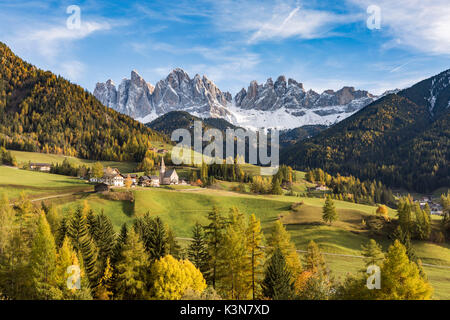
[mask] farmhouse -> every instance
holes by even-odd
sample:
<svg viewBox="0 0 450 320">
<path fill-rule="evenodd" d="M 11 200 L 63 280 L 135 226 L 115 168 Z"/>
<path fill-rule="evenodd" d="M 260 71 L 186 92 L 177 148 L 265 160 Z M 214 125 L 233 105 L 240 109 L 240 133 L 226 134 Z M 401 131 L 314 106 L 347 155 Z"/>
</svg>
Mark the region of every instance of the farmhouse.
<svg viewBox="0 0 450 320">
<path fill-rule="evenodd" d="M 95 185 L 95 192 L 105 192 L 109 191 L 109 186 L 107 184 L 103 183 L 98 183 L 100 184 Z"/>
<path fill-rule="evenodd" d="M 51 166 L 53 165 L 46 163 L 30 163 L 30 169 L 33 170 L 41 171 L 45 172 L 49 172 L 51 170 Z"/>
<path fill-rule="evenodd" d="M 160 180 L 158 176 L 152 175 L 154 176 L 150 176 L 144 175 L 146 176 L 141 176 L 139 179 L 139 185 L 145 187 L 159 187 L 160 185 Z"/>
<path fill-rule="evenodd" d="M 122 174 L 123 179 L 124 177 L 124 182 L 129 176 L 131 180 L 133 185 L 136 185 L 138 182 L 138 178 L 137 174 Z"/>
</svg>

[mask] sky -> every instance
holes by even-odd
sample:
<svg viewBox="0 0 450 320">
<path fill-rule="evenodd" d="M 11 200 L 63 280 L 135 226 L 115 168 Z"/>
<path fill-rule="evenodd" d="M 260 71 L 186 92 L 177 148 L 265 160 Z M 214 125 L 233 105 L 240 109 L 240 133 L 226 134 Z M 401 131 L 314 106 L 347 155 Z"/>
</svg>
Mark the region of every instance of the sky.
<svg viewBox="0 0 450 320">
<path fill-rule="evenodd" d="M 192 78 L 195 74 L 206 75 L 222 90 L 234 94 L 254 80 L 263 83 L 270 77 L 274 80 L 280 75 L 302 82 L 305 88 L 321 92 L 328 89 L 337 90 L 346 85 L 380 94 L 386 90 L 406 87 L 450 68 L 450 0 L 413 0 L 275 1 L 271 0 L 241 1 L 229 0 L 169 1 L 103 1 L 97 0 L 75 1 L 20 1 L 0 0 L 0 40 L 8 45 L 17 55 L 40 68 L 53 71 L 93 92 L 96 83 L 112 79 L 117 85 L 135 69 L 146 80 L 154 85 L 174 68 L 183 68 Z"/>
</svg>

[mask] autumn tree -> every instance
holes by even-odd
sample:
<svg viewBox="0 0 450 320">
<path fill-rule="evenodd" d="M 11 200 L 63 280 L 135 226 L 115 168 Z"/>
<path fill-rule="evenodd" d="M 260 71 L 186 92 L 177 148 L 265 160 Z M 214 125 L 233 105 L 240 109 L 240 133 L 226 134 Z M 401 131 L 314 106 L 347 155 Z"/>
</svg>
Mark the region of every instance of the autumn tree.
<svg viewBox="0 0 450 320">
<path fill-rule="evenodd" d="M 146 299 L 148 296 L 147 284 L 148 280 L 147 276 L 150 264 L 149 257 L 146 251 L 143 243 L 140 239 L 138 234 L 132 229 L 128 232 L 126 241 L 122 249 L 121 258 L 116 267 L 118 272 L 118 275 L 116 284 L 117 298 L 128 300 L 135 300 Z"/>
<path fill-rule="evenodd" d="M 30 268 L 33 288 L 34 292 L 33 297 L 36 299 L 43 299 L 45 300 L 61 298 L 62 294 L 57 285 L 56 262 L 57 258 L 55 242 L 49 225 L 46 219 L 44 212 L 41 212 L 39 218 L 36 234 L 33 241 L 30 260 Z"/>
<path fill-rule="evenodd" d="M 405 248 L 400 242 L 396 240 L 393 245 L 390 246 L 386 254 L 386 258 L 381 268 L 381 288 L 378 292 L 378 298 L 385 300 L 426 300 L 431 299 L 432 293 L 433 291 L 431 286 L 424 278 L 421 274 L 417 264 L 409 260 Z"/>
<path fill-rule="evenodd" d="M 245 236 L 247 227 L 244 215 L 235 207 L 231 208 L 223 234 L 218 257 L 218 272 L 220 275 L 220 287 L 227 296 L 232 299 L 244 299 L 248 298 L 250 287 L 250 266 L 247 256 L 247 245 Z"/>
<path fill-rule="evenodd" d="M 362 245 L 362 254 L 364 257 L 365 266 L 367 267 L 371 265 L 375 265 L 380 266 L 382 262 L 384 259 L 384 254 L 383 254 L 381 246 L 378 245 L 374 239 L 370 239 L 366 246 Z"/>
<path fill-rule="evenodd" d="M 205 290 L 207 286 L 202 274 L 189 260 L 177 260 L 170 255 L 168 255 L 155 261 L 150 268 L 151 282 L 150 294 L 152 298 L 164 300 L 178 300 L 182 298 L 184 294 L 188 289 L 200 294 Z"/>
<path fill-rule="evenodd" d="M 260 220 L 256 218 L 255 214 L 251 214 L 248 221 L 248 226 L 246 231 L 247 241 L 247 247 L 248 257 L 250 261 L 251 283 L 252 294 L 252 298 L 255 299 L 259 283 L 260 283 L 263 271 L 262 269 L 264 257 L 264 251 L 262 250 L 263 234 L 261 229 Z"/>
<path fill-rule="evenodd" d="M 288 267 L 293 278 L 292 277 L 293 282 L 297 276 L 302 272 L 302 266 L 300 258 L 293 243 L 291 241 L 289 233 L 288 233 L 280 220 L 277 220 L 274 225 L 271 233 L 268 239 L 268 244 L 267 255 L 270 256 L 278 249 L 280 249 L 282 253 Z"/>
<path fill-rule="evenodd" d="M 104 173 L 104 169 L 103 165 L 99 162 L 95 162 L 92 168 L 92 173 L 93 177 L 98 178 L 102 178 Z"/>
</svg>

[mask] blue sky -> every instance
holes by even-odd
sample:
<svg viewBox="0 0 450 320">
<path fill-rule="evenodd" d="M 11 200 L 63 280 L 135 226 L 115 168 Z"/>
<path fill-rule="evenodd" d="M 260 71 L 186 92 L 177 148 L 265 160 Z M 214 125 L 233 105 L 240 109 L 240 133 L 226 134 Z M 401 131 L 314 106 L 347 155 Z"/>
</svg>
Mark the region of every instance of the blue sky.
<svg viewBox="0 0 450 320">
<path fill-rule="evenodd" d="M 207 76 L 223 90 L 234 94 L 252 80 L 263 82 L 271 76 L 274 80 L 281 74 L 304 83 L 305 88 L 321 92 L 326 89 L 339 89 L 346 84 L 378 94 L 388 89 L 401 88 L 450 68 L 450 7 L 447 0 L 406 0 L 392 1 L 388 0 L 302 1 L 209 1 L 93 1 L 0 1 L 0 41 L 4 42 L 23 58 L 39 67 L 58 73 L 92 91 L 96 82 L 112 78 L 117 84 L 125 77 L 129 77 L 132 69 L 136 69 L 146 80 L 154 84 L 176 67 L 183 68 L 193 77 L 196 73 Z M 65 11 L 72 4 L 81 8 L 81 24 L 79 29 L 67 29 L 66 22 L 69 16 Z M 368 29 L 366 21 L 371 15 L 366 9 L 375 4 L 380 10 L 380 29 Z"/>
</svg>

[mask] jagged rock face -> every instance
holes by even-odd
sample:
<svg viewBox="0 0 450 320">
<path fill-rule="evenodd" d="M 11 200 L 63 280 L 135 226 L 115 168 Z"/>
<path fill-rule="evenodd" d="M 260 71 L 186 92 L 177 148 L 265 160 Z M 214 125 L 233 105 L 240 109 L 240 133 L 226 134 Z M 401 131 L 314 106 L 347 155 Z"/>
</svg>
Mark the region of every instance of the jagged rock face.
<svg viewBox="0 0 450 320">
<path fill-rule="evenodd" d="M 109 79 L 106 83 L 97 83 L 94 94 L 102 103 L 120 112 L 136 118 L 143 118 L 153 113 L 158 116 L 171 111 L 187 111 L 201 116 L 214 117 L 229 117 L 231 116 L 226 107 L 232 100 L 231 94 L 227 92 L 224 93 L 219 90 L 216 85 L 205 76 L 201 77 L 197 74 L 192 80 L 184 70 L 176 68 L 165 79 L 158 82 L 155 87 L 148 83 L 134 70 L 131 74 L 131 79 L 124 79 L 116 90 L 114 83 Z"/>
<path fill-rule="evenodd" d="M 305 91 L 303 84 L 280 75 L 275 82 L 270 78 L 263 84 L 259 84 L 255 81 L 250 82 L 247 90 L 243 89 L 236 94 L 233 101 L 232 95 L 228 92 L 223 92 L 210 80 L 205 76 L 196 75 L 192 78 L 182 69 L 176 68 L 165 79 L 158 81 L 154 87 L 143 79 L 136 71 L 132 71 L 130 79 L 124 79 L 117 88 L 110 79 L 105 83 L 98 83 L 93 94 L 105 105 L 145 123 L 171 111 L 186 111 L 197 117 L 206 118 L 213 117 L 222 118 L 236 125 L 252 128 L 292 128 L 309 124 L 331 124 L 341 120 L 372 102 L 375 98 L 366 91 L 356 90 L 352 87 L 345 87 L 337 91 L 329 90 L 319 94 L 311 90 Z"/>
<path fill-rule="evenodd" d="M 96 87 L 94 91 L 94 96 L 105 105 L 125 114 L 135 117 L 142 117 L 148 114 L 152 111 L 152 101 L 151 97 L 154 90 L 153 86 L 145 81 L 134 69 L 131 73 L 131 79 L 123 79 L 117 90 L 113 82 L 109 80 L 105 83 L 97 83 Z"/>
<path fill-rule="evenodd" d="M 247 92 L 244 88 L 235 96 L 235 105 L 243 109 L 253 109 L 265 111 L 279 109 L 283 107 L 287 109 L 310 109 L 324 107 L 349 105 L 350 110 L 357 104 L 351 104 L 355 100 L 360 100 L 358 105 L 366 105 L 374 100 L 374 96 L 366 91 L 356 90 L 352 87 L 344 87 L 336 92 L 332 90 L 326 90 L 321 95 L 311 90 L 304 92 L 303 84 L 291 79 L 286 80 L 285 76 L 280 76 L 274 83 L 270 77 L 265 84 L 259 84 L 255 81 L 250 82 Z"/>
</svg>

